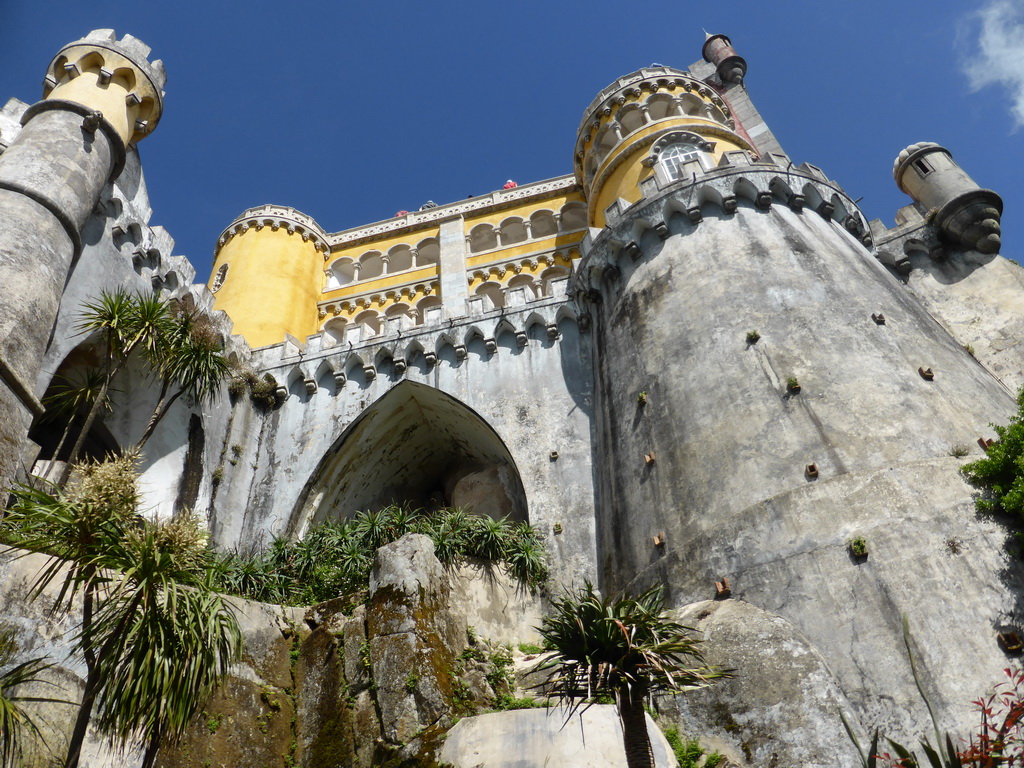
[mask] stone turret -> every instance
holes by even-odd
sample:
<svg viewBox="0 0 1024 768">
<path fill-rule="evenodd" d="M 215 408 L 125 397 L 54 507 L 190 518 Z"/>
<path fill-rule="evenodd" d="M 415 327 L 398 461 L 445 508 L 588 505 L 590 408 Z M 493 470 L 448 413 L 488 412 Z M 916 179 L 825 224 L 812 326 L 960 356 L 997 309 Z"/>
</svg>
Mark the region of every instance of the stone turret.
<svg viewBox="0 0 1024 768">
<path fill-rule="evenodd" d="M 738 55 L 727 36 L 706 34 L 706 40 L 702 50 L 704 60 L 716 66 L 717 75 L 723 84 L 742 84 L 747 68 L 746 61 Z"/>
<path fill-rule="evenodd" d="M 908 147 L 901 152 L 894 163 L 893 174 L 899 188 L 928 210 L 932 224 L 938 231 L 942 239 L 956 247 L 988 254 L 998 253 L 1001 247 L 1000 228 L 1002 200 L 995 192 L 979 187 L 954 161 L 949 150 L 933 142 L 921 142 Z"/>
<path fill-rule="evenodd" d="M 0 157 L 0 287 L 0 443 L 0 487 L 6 486 L 14 477 L 15 466 L 32 458 L 23 454 L 24 436 L 31 418 L 43 411 L 33 387 L 69 271 L 81 252 L 81 229 L 95 207 L 104 187 L 123 170 L 127 145 L 149 134 L 160 118 L 165 77 L 161 61 L 148 61 L 149 48 L 130 35 L 118 40 L 112 30 L 98 30 L 62 49 L 48 67 L 44 85 L 44 99 L 25 110 L 20 133 Z"/>
<path fill-rule="evenodd" d="M 316 304 L 324 284 L 324 262 L 330 251 L 325 233 L 312 218 L 288 206 L 265 205 L 245 210 L 220 236 L 215 253 L 211 289 L 215 295 L 214 307 L 227 313 L 233 322 L 235 333 L 241 334 L 253 348 L 281 342 L 289 335 L 302 342 L 309 335 L 316 333 L 318 325 Z"/>
<path fill-rule="evenodd" d="M 631 204 L 641 197 L 641 184 L 659 172 L 675 178 L 716 165 L 723 153 L 733 150 L 753 151 L 753 145 L 739 134 L 730 107 L 713 87 L 681 70 L 658 66 L 643 69 L 621 78 L 600 92 L 585 112 L 578 131 L 575 152 L 575 173 L 588 201 L 588 217 L 592 227 L 604 226 L 607 208 L 621 199 Z"/>
</svg>

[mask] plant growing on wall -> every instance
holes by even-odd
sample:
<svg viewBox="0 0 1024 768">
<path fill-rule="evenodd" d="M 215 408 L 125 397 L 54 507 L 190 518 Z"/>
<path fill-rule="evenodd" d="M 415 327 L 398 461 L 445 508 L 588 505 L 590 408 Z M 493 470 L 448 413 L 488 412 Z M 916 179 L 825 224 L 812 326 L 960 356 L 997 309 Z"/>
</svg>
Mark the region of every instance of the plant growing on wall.
<svg viewBox="0 0 1024 768">
<path fill-rule="evenodd" d="M 1024 389 L 1017 395 L 1018 411 L 1005 426 L 991 425 L 999 438 L 985 449 L 986 456 L 961 468 L 964 478 L 984 492 L 976 499 L 977 510 L 987 513 L 1003 512 L 1018 518 L 1024 518 Z"/>
<path fill-rule="evenodd" d="M 715 679 L 730 676 L 730 671 L 706 666 L 696 639 L 689 634 L 691 630 L 665 616 L 663 590 L 659 584 L 636 597 L 606 598 L 600 596 L 589 583 L 553 600 L 551 614 L 544 619 L 539 631 L 549 651 L 540 667 L 556 671 L 548 684 L 554 693 L 568 705 L 570 716 L 585 702 L 603 694 L 613 695 L 622 722 L 624 745 L 629 768 L 653 768 L 654 760 L 646 723 L 644 704 L 652 693 L 675 694 L 708 685 Z"/>
</svg>

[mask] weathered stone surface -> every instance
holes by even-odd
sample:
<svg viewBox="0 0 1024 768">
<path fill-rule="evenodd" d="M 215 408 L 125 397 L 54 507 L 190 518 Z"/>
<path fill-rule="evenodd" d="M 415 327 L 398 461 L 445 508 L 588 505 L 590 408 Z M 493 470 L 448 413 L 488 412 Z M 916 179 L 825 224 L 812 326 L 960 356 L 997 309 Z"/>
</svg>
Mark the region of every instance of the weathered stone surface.
<svg viewBox="0 0 1024 768">
<path fill-rule="evenodd" d="M 427 536 L 412 534 L 378 550 L 371 575 L 367 623 L 370 654 L 384 738 L 395 744 L 405 743 L 425 729 L 435 726 L 450 710 L 454 665 L 458 651 L 465 644 L 466 628 L 465 618 L 451 610 L 450 593 L 445 573 L 433 553 L 433 544 Z"/>
<path fill-rule="evenodd" d="M 337 637 L 322 624 L 302 643 L 294 671 L 294 681 L 297 703 L 297 723 L 298 747 L 294 757 L 297 764 L 329 768 L 348 768 L 354 763 L 355 749 L 349 688 L 344 673 L 343 650 Z"/>
<path fill-rule="evenodd" d="M 468 625 L 472 627 L 477 635 L 492 642 L 514 646 L 519 642 L 539 643 L 539 634 L 537 630 L 543 615 L 543 602 L 540 595 L 531 593 L 529 589 L 496 565 L 474 560 L 464 563 L 460 568 L 451 571 L 450 585 L 453 604 L 465 612 Z"/>
<path fill-rule="evenodd" d="M 462 719 L 451 730 L 440 753 L 440 760 L 459 768 L 534 768 L 538 766 L 587 766 L 591 768 L 623 768 L 626 764 L 621 725 L 615 707 L 610 705 L 596 705 L 574 715 L 567 723 L 565 710 L 559 708 L 505 711 Z M 647 724 L 657 767 L 666 768 L 677 765 L 670 748 L 659 728 L 648 716 Z"/>
<path fill-rule="evenodd" d="M 709 687 L 680 695 L 658 697 L 657 706 L 662 722 L 676 723 L 681 733 L 698 739 L 707 750 L 717 750 L 739 765 L 815 768 L 853 768 L 859 764 L 856 752 L 842 725 L 840 713 L 851 719 L 850 707 L 823 658 L 797 629 L 783 619 L 738 600 L 699 602 L 676 612 L 677 620 L 702 632 L 704 640 L 702 649 L 709 664 L 735 669 L 736 678 L 719 681 Z"/>
<path fill-rule="evenodd" d="M 360 605 L 353 612 L 351 617 L 345 623 L 343 627 L 344 659 L 345 675 L 352 692 L 358 692 L 369 686 L 371 681 L 371 671 L 367 664 L 369 656 L 369 648 L 366 635 L 366 606 Z"/>
<path fill-rule="evenodd" d="M 282 688 L 289 688 L 293 686 L 290 656 L 290 652 L 303 634 L 308 632 L 302 622 L 303 613 L 301 609 L 278 606 L 236 598 L 232 600 L 239 626 L 245 640 L 244 661 L 266 684 Z"/>
</svg>

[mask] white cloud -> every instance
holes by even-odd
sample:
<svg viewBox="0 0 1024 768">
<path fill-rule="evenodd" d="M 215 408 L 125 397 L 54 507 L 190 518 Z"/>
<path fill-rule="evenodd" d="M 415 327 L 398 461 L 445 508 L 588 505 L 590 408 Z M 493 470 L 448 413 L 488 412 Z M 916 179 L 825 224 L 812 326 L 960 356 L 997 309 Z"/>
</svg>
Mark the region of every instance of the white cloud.
<svg viewBox="0 0 1024 768">
<path fill-rule="evenodd" d="M 972 89 L 976 91 L 988 86 L 997 85 L 1005 89 L 1010 102 L 1009 108 L 1018 128 L 1024 126 L 1024 2 L 1020 0 L 990 0 L 983 8 L 971 15 L 976 22 L 977 40 L 971 40 L 971 47 L 977 46 L 977 50 L 971 52 L 971 59 L 964 65 L 964 70 L 970 81 Z"/>
</svg>

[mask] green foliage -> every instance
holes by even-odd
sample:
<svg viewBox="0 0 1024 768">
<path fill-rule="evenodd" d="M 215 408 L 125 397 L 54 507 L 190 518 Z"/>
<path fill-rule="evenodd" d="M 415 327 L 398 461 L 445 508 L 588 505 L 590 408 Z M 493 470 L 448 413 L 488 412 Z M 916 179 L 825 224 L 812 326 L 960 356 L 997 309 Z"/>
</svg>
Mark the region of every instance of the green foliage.
<svg viewBox="0 0 1024 768">
<path fill-rule="evenodd" d="M 419 681 L 419 676 L 413 673 L 409 673 L 405 679 L 404 683 L 404 687 L 407 693 L 414 694 Z"/>
<path fill-rule="evenodd" d="M 423 533 L 434 541 L 437 558 L 448 567 L 465 557 L 477 557 L 502 564 L 509 573 L 532 588 L 542 584 L 547 574 L 545 553 L 538 534 L 530 525 L 474 515 L 460 509 L 445 509 L 431 514 L 395 505 L 381 510 L 361 512 L 348 521 L 330 521 L 314 526 L 300 542 L 277 537 L 264 549 L 247 553 L 235 552 L 221 556 L 217 585 L 223 591 L 261 601 L 292 605 L 309 605 L 340 597 L 348 597 L 355 601 L 367 587 L 373 554 L 376 549 L 409 533 Z"/>
<path fill-rule="evenodd" d="M 719 752 L 706 753 L 698 740 L 683 740 L 677 728 L 669 726 L 663 729 L 664 735 L 673 751 L 678 763 L 679 768 L 716 768 L 724 758 Z"/>
<path fill-rule="evenodd" d="M 541 646 L 530 643 L 518 643 L 518 650 L 522 653 L 528 655 L 534 655 L 542 653 L 544 650 Z"/>
<path fill-rule="evenodd" d="M 969 446 L 959 443 L 951 446 L 949 453 L 950 456 L 957 458 L 961 458 L 966 457 L 969 453 Z"/>
<path fill-rule="evenodd" d="M 33 599 L 53 584 L 59 589 L 55 609 L 68 611 L 77 597 L 83 599 L 83 621 L 74 645 L 85 661 L 87 672 L 83 700 L 69 750 L 68 765 L 74 766 L 89 718 L 114 744 L 143 740 L 155 751 L 161 740 L 179 736 L 239 655 L 241 637 L 233 614 L 222 598 L 211 589 L 214 560 L 206 545 L 205 531 L 190 514 L 162 524 L 146 520 L 137 513 L 138 496 L 135 484 L 135 455 L 128 455 L 115 460 L 83 466 L 68 493 L 25 487 L 12 491 L 13 501 L 0 525 L 4 540 L 51 556 L 30 590 Z"/>
<path fill-rule="evenodd" d="M 787 378 L 786 383 L 787 390 L 791 391 L 796 391 L 800 389 L 800 385 L 798 380 L 795 376 L 791 376 Z"/>
<path fill-rule="evenodd" d="M 690 629 L 665 616 L 662 586 L 652 587 L 637 597 L 601 597 L 588 581 L 584 586 L 552 600 L 552 614 L 544 618 L 539 630 L 547 646 L 552 649 L 544 666 L 557 669 L 551 683 L 556 695 L 569 702 L 577 702 L 603 692 L 611 693 L 618 701 L 634 687 L 646 692 L 679 693 L 708 685 L 715 679 L 730 676 L 730 671 L 706 666 L 696 639 L 689 634 Z"/>
<path fill-rule="evenodd" d="M 759 332 L 756 330 L 751 330 L 746 333 L 746 342 L 749 344 L 754 344 L 758 342 L 761 337 Z"/>
<path fill-rule="evenodd" d="M 863 537 L 857 537 L 851 538 L 848 545 L 851 553 L 856 557 L 862 557 L 868 554 L 868 549 L 866 541 Z"/>
<path fill-rule="evenodd" d="M 962 475 L 972 484 L 984 492 L 976 501 L 978 510 L 985 513 L 1002 512 L 1012 516 L 1024 519 L 1024 389 L 1017 396 L 1018 412 L 1012 416 L 1007 426 L 991 425 L 999 438 L 986 449 L 986 456 L 961 468 Z"/>
<path fill-rule="evenodd" d="M 536 708 L 546 708 L 551 705 L 547 700 L 538 700 L 532 697 L 515 697 L 509 693 L 501 693 L 496 696 L 492 709 L 499 711 Z"/>
<path fill-rule="evenodd" d="M 36 722 L 25 709 L 24 704 L 46 702 L 55 703 L 59 700 L 27 695 L 18 689 L 30 684 L 49 684 L 38 676 L 52 665 L 43 658 L 34 658 L 14 664 L 18 649 L 13 637 L 13 632 L 9 630 L 2 634 L 3 643 L 0 649 L 0 699 L 0 766 L 11 768 L 20 764 L 22 742 L 27 732 L 41 740 L 42 736 Z"/>
</svg>

